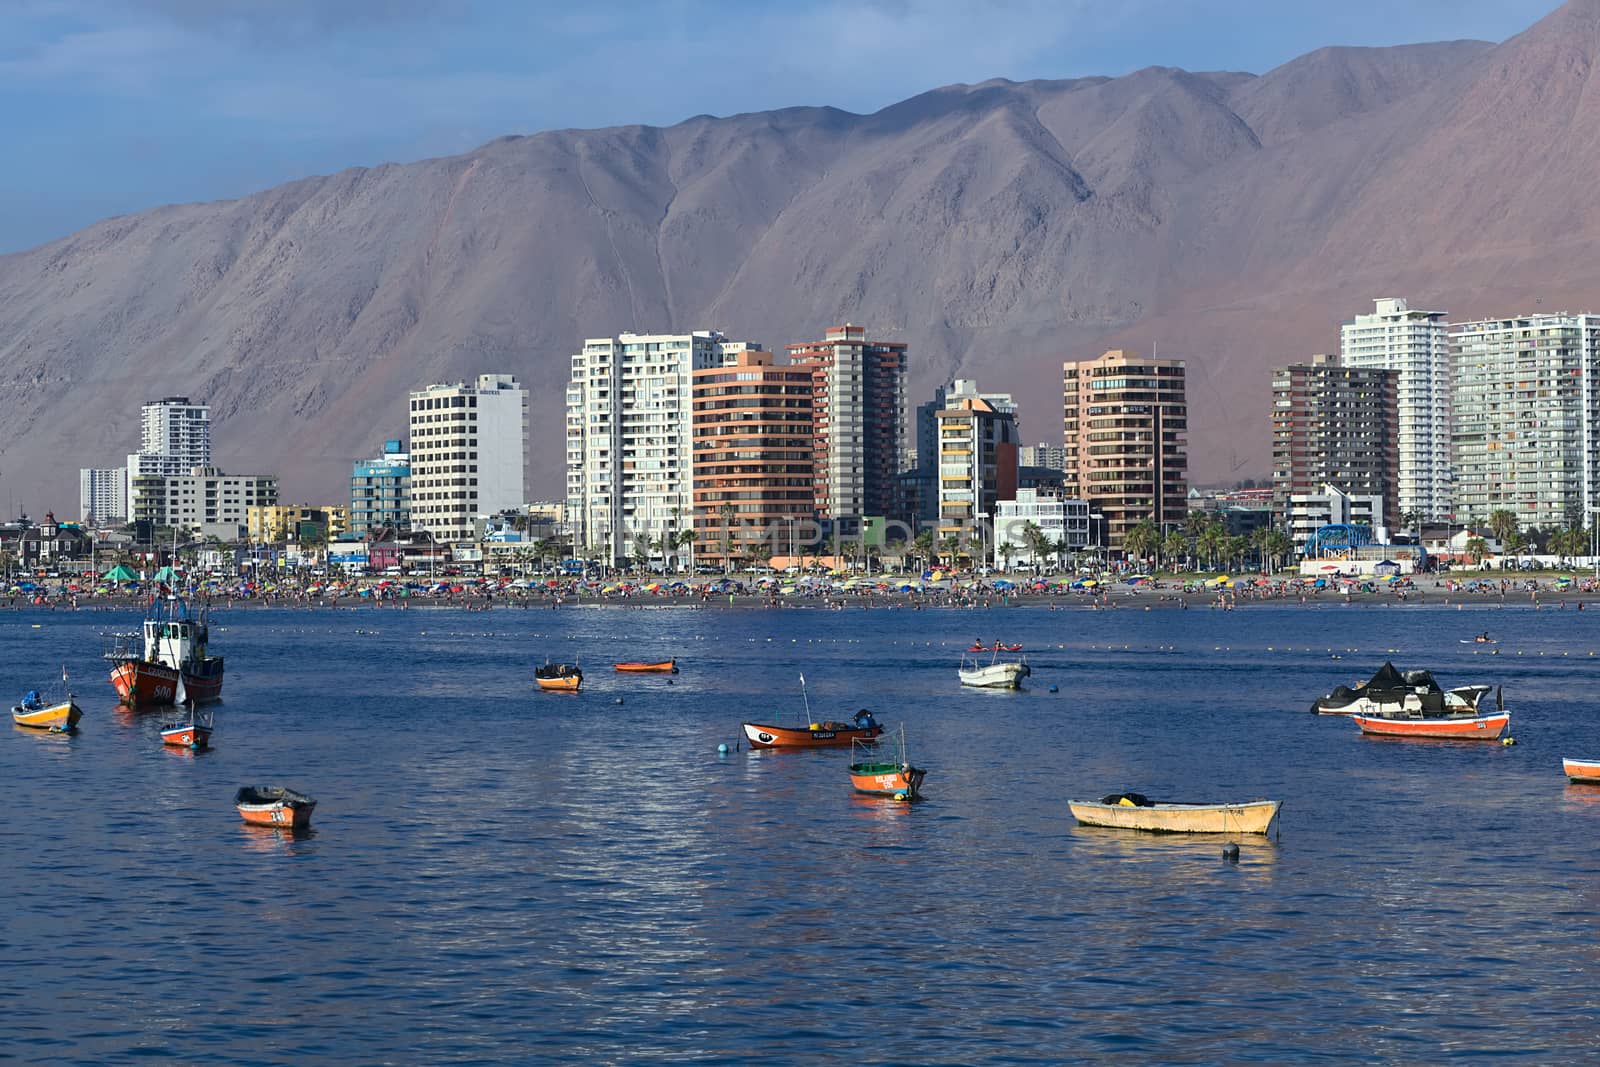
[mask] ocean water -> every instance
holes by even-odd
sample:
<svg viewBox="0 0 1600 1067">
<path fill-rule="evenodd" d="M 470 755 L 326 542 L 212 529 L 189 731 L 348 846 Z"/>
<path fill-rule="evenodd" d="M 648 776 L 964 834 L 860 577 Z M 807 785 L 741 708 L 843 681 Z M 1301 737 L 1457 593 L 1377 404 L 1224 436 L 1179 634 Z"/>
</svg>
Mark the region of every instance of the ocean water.
<svg viewBox="0 0 1600 1067">
<path fill-rule="evenodd" d="M 0 615 L 0 694 L 13 697 L 69 665 L 86 714 L 77 736 L 0 735 L 9 817 L 1 824 L 0 1061 L 20 1063 L 1000 1063 L 1573 1062 L 1599 1059 L 1600 790 L 1565 784 L 1561 755 L 1600 756 L 1600 611 L 1325 605 L 1148 611 L 893 609 L 231 610 L 213 616 L 213 644 L 229 663 L 213 751 L 190 755 L 159 745 L 160 714 L 119 712 L 98 660 L 98 632 L 133 625 L 131 613 L 22 611 Z M 1451 684 L 1502 683 L 1516 745 L 1364 740 L 1349 721 L 1305 713 L 1315 696 L 1371 673 L 1386 657 Z M 814 719 L 867 709 L 905 733 L 912 761 L 927 768 L 926 799 L 913 805 L 852 794 L 842 752 L 732 752 L 743 719 L 803 722 L 802 672 Z M 1279 835 L 1242 839 L 1238 864 L 1223 861 L 1220 838 L 1172 838 L 1075 827 L 1065 801 L 1128 789 L 1171 799 L 1282 799 Z M 961 690 L 954 676 L 960 648 L 997 638 L 1024 643 L 1035 675 L 1020 694 Z M 243 827 L 230 803 L 237 786 L 285 783 L 320 799 L 310 834 Z M 585 666 L 582 694 L 538 693 L 530 672 L 548 657 Z M 678 656 L 678 677 L 615 675 L 612 660 Z M 1487 628 L 1500 639 L 1492 648 L 1461 642 Z"/>
</svg>

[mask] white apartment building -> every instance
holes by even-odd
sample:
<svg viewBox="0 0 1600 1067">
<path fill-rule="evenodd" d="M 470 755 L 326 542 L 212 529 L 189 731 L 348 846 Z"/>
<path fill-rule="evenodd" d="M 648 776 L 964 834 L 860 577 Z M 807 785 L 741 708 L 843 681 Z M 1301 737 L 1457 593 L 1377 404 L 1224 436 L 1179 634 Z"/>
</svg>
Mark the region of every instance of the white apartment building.
<svg viewBox="0 0 1600 1067">
<path fill-rule="evenodd" d="M 1390 369 L 1400 372 L 1397 383 L 1398 429 L 1398 509 L 1401 514 L 1416 513 L 1425 521 L 1449 521 L 1452 507 L 1451 438 L 1451 355 L 1445 313 L 1410 309 L 1406 300 L 1398 298 L 1377 298 L 1373 314 L 1359 315 L 1341 327 L 1341 361 L 1345 367 Z"/>
<path fill-rule="evenodd" d="M 478 517 L 521 507 L 525 500 L 524 479 L 527 432 L 527 391 L 512 375 L 482 374 L 473 383 L 435 384 L 409 394 L 410 518 L 413 529 L 426 531 L 439 541 L 475 540 Z"/>
<path fill-rule="evenodd" d="M 1077 551 L 1088 547 L 1091 542 L 1090 510 L 1087 501 L 1063 498 L 1034 489 L 1018 489 L 1015 500 L 998 501 L 995 522 L 995 559 L 1002 562 L 1001 545 L 1011 545 L 1016 549 L 1011 556 L 1012 562 L 1027 565 L 1047 562 L 1042 559 L 1035 559 L 1027 534 L 1029 523 L 1038 527 L 1043 538 L 1052 546 L 1065 541 L 1069 551 Z"/>
<path fill-rule="evenodd" d="M 686 531 L 693 528 L 692 374 L 695 370 L 725 365 L 739 352 L 761 350 L 759 343 L 731 340 L 718 331 L 706 330 L 683 334 L 644 335 L 625 332 L 614 338 L 586 338 L 581 352 L 572 356 L 567 393 L 567 516 L 577 554 L 616 563 L 630 557 L 634 539 Z"/>
<path fill-rule="evenodd" d="M 158 527 L 179 527 L 190 531 L 190 535 L 213 536 L 226 540 L 237 539 L 245 529 L 249 507 L 276 505 L 278 498 L 278 485 L 276 477 L 260 475 L 228 475 L 215 468 L 197 467 L 178 475 L 145 474 L 134 479 L 131 520 L 146 520 Z"/>
<path fill-rule="evenodd" d="M 1495 510 L 1511 510 L 1523 528 L 1551 529 L 1588 524 L 1590 509 L 1600 505 L 1600 328 L 1600 315 L 1556 313 L 1457 323 L 1450 325 L 1453 366 L 1453 460 L 1456 472 L 1456 520 L 1483 524 Z"/>
<path fill-rule="evenodd" d="M 191 403 L 188 397 L 172 396 L 144 404 L 141 413 L 141 441 L 139 451 L 127 456 L 125 490 L 126 514 L 131 516 L 135 506 L 136 480 L 149 477 L 183 476 L 195 468 L 209 468 L 212 464 L 209 405 Z"/>
<path fill-rule="evenodd" d="M 1025 467 L 1038 467 L 1064 471 L 1067 463 L 1067 451 L 1063 445 L 1044 442 L 1031 446 L 1022 446 L 1019 451 L 1019 463 Z"/>
<path fill-rule="evenodd" d="M 86 468 L 80 469 L 80 514 L 84 525 L 96 526 L 127 517 L 128 513 L 126 492 L 128 475 L 127 468 L 106 469 Z"/>
</svg>

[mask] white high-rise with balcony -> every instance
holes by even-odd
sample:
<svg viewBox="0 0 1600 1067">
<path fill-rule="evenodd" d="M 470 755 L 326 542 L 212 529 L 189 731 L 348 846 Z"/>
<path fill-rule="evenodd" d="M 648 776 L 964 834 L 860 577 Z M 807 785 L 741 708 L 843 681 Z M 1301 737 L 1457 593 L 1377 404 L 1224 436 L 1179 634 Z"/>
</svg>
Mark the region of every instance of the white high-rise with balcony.
<svg viewBox="0 0 1600 1067">
<path fill-rule="evenodd" d="M 212 463 L 209 412 L 209 405 L 192 403 L 186 396 L 171 396 L 144 404 L 142 409 L 140 451 L 127 455 L 126 486 L 123 501 L 128 517 L 151 512 L 150 502 L 141 500 L 141 493 L 154 485 L 150 478 L 173 478 L 187 476 L 194 468 L 210 468 Z"/>
<path fill-rule="evenodd" d="M 471 383 L 437 384 L 410 393 L 410 521 L 413 529 L 426 531 L 439 541 L 476 539 L 478 518 L 521 507 L 525 500 L 524 477 L 527 431 L 527 390 L 511 375 L 483 374 Z"/>
<path fill-rule="evenodd" d="M 617 338 L 586 338 L 581 352 L 572 356 L 567 393 L 567 514 L 578 554 L 593 554 L 610 565 L 630 558 L 639 540 L 686 532 L 693 528 L 692 374 L 695 370 L 727 365 L 738 352 L 760 350 L 760 344 L 731 340 L 720 332 L 707 330 L 675 335 L 620 334 Z"/>
<path fill-rule="evenodd" d="M 1445 312 L 1411 310 L 1404 298 L 1377 298 L 1373 314 L 1359 315 L 1341 327 L 1341 359 L 1344 366 L 1355 368 L 1380 368 L 1398 371 L 1397 391 L 1398 467 L 1397 507 L 1402 515 L 1415 514 L 1425 521 L 1449 521 L 1452 509 L 1451 425 L 1451 359 Z"/>
</svg>

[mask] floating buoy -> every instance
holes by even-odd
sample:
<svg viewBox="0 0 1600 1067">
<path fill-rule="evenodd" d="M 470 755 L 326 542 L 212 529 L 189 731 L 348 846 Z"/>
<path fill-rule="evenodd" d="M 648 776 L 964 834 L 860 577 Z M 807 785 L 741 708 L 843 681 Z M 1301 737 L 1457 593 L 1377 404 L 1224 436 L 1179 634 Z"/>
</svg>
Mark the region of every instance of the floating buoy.
<svg viewBox="0 0 1600 1067">
<path fill-rule="evenodd" d="M 1240 852 L 1239 846 L 1235 843 L 1230 842 L 1224 845 L 1222 851 L 1223 857 L 1227 862 L 1234 863 L 1238 863 Z"/>
<path fill-rule="evenodd" d="M 624 699 L 620 696 L 615 699 L 615 704 L 620 705 L 624 704 Z"/>
<path fill-rule="evenodd" d="M 1053 684 L 1049 686 L 1047 691 L 1051 693 L 1056 693 L 1059 691 L 1057 685 Z"/>
<path fill-rule="evenodd" d="M 720 743 L 718 746 L 718 750 L 719 754 L 727 754 L 729 750 L 727 743 Z"/>
<path fill-rule="evenodd" d="M 674 683 L 674 681 L 670 678 L 668 678 L 666 684 L 671 687 Z"/>
<path fill-rule="evenodd" d="M 895 792 L 893 799 L 899 801 L 903 801 L 907 799 L 907 794 L 904 792 Z"/>
<path fill-rule="evenodd" d="M 1508 737 L 1502 739 L 1502 746 L 1513 746 L 1516 742 L 1514 738 L 1515 737 Z"/>
</svg>

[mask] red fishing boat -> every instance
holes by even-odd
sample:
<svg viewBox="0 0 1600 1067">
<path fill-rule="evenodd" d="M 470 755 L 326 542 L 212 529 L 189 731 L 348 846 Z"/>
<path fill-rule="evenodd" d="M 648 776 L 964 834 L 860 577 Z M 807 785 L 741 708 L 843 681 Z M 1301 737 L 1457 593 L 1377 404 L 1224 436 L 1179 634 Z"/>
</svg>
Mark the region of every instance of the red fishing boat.
<svg viewBox="0 0 1600 1067">
<path fill-rule="evenodd" d="M 193 701 L 188 700 L 183 679 L 179 677 L 174 704 L 187 710 L 186 719 L 162 725 L 160 733 L 164 744 L 172 746 L 198 750 L 208 748 L 214 720 L 210 712 L 200 712 Z"/>
<path fill-rule="evenodd" d="M 859 740 L 873 740 L 883 733 L 883 728 L 867 709 L 861 709 L 850 722 L 827 721 L 813 722 L 803 726 L 790 727 L 743 722 L 743 729 L 752 748 L 794 748 L 841 747 Z"/>
<path fill-rule="evenodd" d="M 1362 733 L 1377 736 L 1413 738 L 1488 740 L 1498 739 L 1509 724 L 1510 712 L 1500 711 L 1490 714 L 1469 716 L 1431 718 L 1352 715 Z"/>
<path fill-rule="evenodd" d="M 184 601 L 175 595 L 153 601 L 140 632 L 110 635 L 112 645 L 103 655 L 114 664 L 109 677 L 122 703 L 130 707 L 173 705 L 181 676 L 190 699 L 201 705 L 220 699 L 224 670 L 223 657 L 207 655 L 208 613 L 204 608 L 192 615 Z"/>
<path fill-rule="evenodd" d="M 272 786 L 248 786 L 238 789 L 234 802 L 243 820 L 250 825 L 298 829 L 308 826 L 317 802 L 314 798 L 287 788 Z"/>
</svg>

